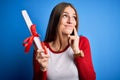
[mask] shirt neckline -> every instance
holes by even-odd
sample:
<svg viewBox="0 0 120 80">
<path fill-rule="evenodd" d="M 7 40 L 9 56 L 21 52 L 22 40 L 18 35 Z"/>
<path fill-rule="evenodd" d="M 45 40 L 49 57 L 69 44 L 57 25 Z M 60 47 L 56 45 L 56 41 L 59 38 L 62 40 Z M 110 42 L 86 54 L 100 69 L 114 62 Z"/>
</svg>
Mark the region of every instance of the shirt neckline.
<svg viewBox="0 0 120 80">
<path fill-rule="evenodd" d="M 50 47 L 49 43 L 46 43 L 46 45 L 49 49 L 50 51 L 56 54 L 59 54 L 65 51 L 69 48 L 69 45 L 68 45 L 61 51 L 55 51 Z"/>
</svg>

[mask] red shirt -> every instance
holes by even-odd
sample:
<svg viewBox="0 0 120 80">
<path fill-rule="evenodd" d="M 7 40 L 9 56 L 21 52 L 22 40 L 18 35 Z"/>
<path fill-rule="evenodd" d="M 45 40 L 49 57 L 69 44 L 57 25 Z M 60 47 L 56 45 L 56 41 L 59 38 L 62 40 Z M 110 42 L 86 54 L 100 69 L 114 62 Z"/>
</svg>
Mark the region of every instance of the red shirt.
<svg viewBox="0 0 120 80">
<path fill-rule="evenodd" d="M 84 53 L 84 57 L 76 57 L 75 56 L 74 61 L 78 70 L 79 78 L 81 80 L 96 80 L 96 74 L 94 70 L 94 68 L 92 62 L 91 52 L 90 47 L 89 41 L 86 37 L 82 36 L 80 36 L 79 43 L 79 47 L 81 51 L 82 49 Z M 43 72 L 40 70 L 40 65 L 36 59 L 35 57 L 35 53 L 34 51 L 33 61 L 34 69 L 33 80 L 47 80 L 47 71 Z"/>
</svg>

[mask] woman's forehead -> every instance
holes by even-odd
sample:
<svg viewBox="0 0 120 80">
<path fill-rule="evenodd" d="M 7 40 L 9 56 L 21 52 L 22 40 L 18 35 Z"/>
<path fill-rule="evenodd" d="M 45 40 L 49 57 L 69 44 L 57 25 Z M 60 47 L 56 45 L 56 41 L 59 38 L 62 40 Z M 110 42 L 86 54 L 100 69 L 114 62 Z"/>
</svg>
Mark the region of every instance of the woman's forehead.
<svg viewBox="0 0 120 80">
<path fill-rule="evenodd" d="M 63 12 L 64 13 L 71 14 L 75 15 L 76 13 L 74 9 L 71 7 L 69 6 L 65 8 Z"/>
</svg>

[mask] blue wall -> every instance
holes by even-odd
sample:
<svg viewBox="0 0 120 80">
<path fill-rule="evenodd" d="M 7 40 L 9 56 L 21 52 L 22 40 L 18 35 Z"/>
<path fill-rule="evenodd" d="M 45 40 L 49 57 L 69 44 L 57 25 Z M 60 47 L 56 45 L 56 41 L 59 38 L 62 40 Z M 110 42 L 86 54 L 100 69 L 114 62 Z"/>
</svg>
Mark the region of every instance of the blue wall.
<svg viewBox="0 0 120 80">
<path fill-rule="evenodd" d="M 0 0 L 0 52 L 0 80 L 32 80 L 33 70 L 32 62 L 33 46 L 31 49 L 29 54 L 25 54 L 24 52 L 24 48 L 22 45 L 23 40 L 30 35 L 25 23 L 21 14 L 21 10 L 26 9 L 28 12 L 30 16 L 32 21 L 37 25 L 37 30 L 40 35 L 41 33 L 41 40 L 44 40 L 44 37 L 49 18 L 49 16 L 53 7 L 58 3 L 62 1 L 64 1 L 71 2 L 76 8 L 78 12 L 80 20 L 79 31 L 78 33 L 83 35 L 89 38 L 91 46 L 93 62 L 94 66 L 97 76 L 97 80 L 120 80 L 119 74 L 120 72 L 120 68 L 119 70 L 120 64 L 120 60 L 119 62 L 120 54 L 120 41 L 119 43 L 120 35 L 120 1 L 118 0 L 42 0 L 44 1 L 38 0 Z"/>
</svg>

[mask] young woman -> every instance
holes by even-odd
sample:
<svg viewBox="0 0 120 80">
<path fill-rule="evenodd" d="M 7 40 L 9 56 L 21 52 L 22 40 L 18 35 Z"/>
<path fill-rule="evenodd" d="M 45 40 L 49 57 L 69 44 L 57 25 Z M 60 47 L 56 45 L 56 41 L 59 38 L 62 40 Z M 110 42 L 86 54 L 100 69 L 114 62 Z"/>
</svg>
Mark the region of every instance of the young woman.
<svg viewBox="0 0 120 80">
<path fill-rule="evenodd" d="M 34 50 L 34 61 L 33 59 L 34 67 L 34 80 L 94 80 L 96 79 L 96 75 L 93 67 L 91 54 L 89 42 L 87 38 L 83 36 L 78 36 L 77 32 L 78 30 L 78 17 L 76 9 L 74 8 L 72 4 L 62 2 L 64 3 L 60 3 L 54 7 L 50 16 L 50 18 L 46 34 L 45 39 L 43 43 L 45 44 L 45 49 L 43 50 Z"/>
</svg>

